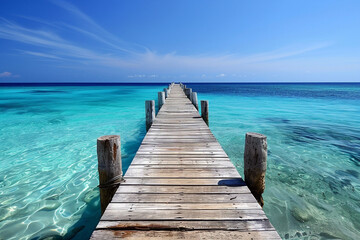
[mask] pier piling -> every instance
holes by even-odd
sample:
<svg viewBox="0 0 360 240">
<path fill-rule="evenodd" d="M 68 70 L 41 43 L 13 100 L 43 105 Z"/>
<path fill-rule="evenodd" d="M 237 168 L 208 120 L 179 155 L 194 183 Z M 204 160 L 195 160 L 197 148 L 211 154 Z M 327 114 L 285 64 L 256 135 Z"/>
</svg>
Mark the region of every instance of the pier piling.
<svg viewBox="0 0 360 240">
<path fill-rule="evenodd" d="M 207 125 L 209 126 L 209 102 L 204 100 L 201 100 L 201 116 Z"/>
<path fill-rule="evenodd" d="M 165 98 L 165 99 L 168 98 L 169 93 L 167 88 L 164 88 Z"/>
<path fill-rule="evenodd" d="M 265 176 L 267 164 L 267 140 L 266 136 L 258 133 L 254 133 L 248 132 L 245 139 L 244 162 L 244 173 L 245 181 L 250 190 L 261 206 L 263 206 L 264 202 L 262 197 L 265 187 Z"/>
<path fill-rule="evenodd" d="M 148 100 L 145 102 L 146 120 L 146 130 L 147 132 L 150 128 L 152 124 L 155 119 L 155 101 L 153 100 Z"/>
<path fill-rule="evenodd" d="M 198 111 L 198 104 L 197 93 L 196 92 L 192 92 L 192 98 L 191 99 L 193 104 Z"/>
<path fill-rule="evenodd" d="M 97 139 L 97 151 L 98 161 L 99 183 L 100 193 L 101 209 L 102 215 L 106 208 L 112 199 L 122 179 L 121 147 L 120 136 L 116 135 L 106 135 L 108 136 L 103 136 Z"/>
<path fill-rule="evenodd" d="M 165 102 L 165 92 L 158 92 L 158 110 L 160 110 L 162 106 Z"/>
<path fill-rule="evenodd" d="M 192 88 L 185 88 L 185 94 L 191 101 L 192 89 Z"/>
</svg>

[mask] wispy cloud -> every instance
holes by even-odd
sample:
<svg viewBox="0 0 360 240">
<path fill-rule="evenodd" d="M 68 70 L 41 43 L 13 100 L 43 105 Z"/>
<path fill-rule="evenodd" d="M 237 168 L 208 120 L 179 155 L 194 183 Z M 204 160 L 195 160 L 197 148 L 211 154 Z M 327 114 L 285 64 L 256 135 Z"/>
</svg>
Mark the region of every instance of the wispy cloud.
<svg viewBox="0 0 360 240">
<path fill-rule="evenodd" d="M 87 31 L 81 28 L 73 26 L 68 24 L 63 25 L 67 27 L 93 38 L 110 46 L 114 48 L 125 52 L 132 53 L 136 53 L 136 50 L 148 50 L 147 48 L 141 45 L 124 41 L 106 30 L 99 25 L 92 19 L 75 6 L 71 4 L 64 1 L 56 0 L 51 1 L 56 5 L 60 7 L 68 12 L 74 16 L 82 20 L 84 24 L 87 29 L 91 29 L 91 31 Z"/>
<path fill-rule="evenodd" d="M 51 59 L 55 59 L 60 60 L 64 58 L 62 58 L 52 54 L 42 53 L 42 52 L 26 51 L 21 51 L 22 53 L 35 56 L 40 57 L 48 58 Z"/>
<path fill-rule="evenodd" d="M 128 75 L 128 78 L 156 78 L 159 76 L 155 74 L 134 74 L 132 75 Z"/>
<path fill-rule="evenodd" d="M 154 71 L 159 74 L 166 73 L 170 73 L 197 72 L 201 77 L 208 76 L 225 77 L 235 73 L 239 73 L 244 71 L 271 70 L 270 66 L 276 62 L 283 61 L 292 57 L 297 57 L 332 45 L 328 43 L 317 43 L 309 46 L 295 47 L 289 47 L 266 52 L 253 54 L 244 56 L 235 54 L 203 55 L 182 55 L 174 53 L 163 54 L 159 54 L 143 46 L 133 43 L 129 43 L 115 36 L 103 28 L 87 15 L 72 4 L 62 1 L 51 1 L 72 16 L 81 22 L 76 26 L 62 22 L 50 23 L 37 19 L 28 18 L 28 20 L 43 24 L 43 26 L 58 26 L 53 28 L 43 27 L 40 29 L 29 28 L 0 17 L 0 38 L 19 42 L 27 44 L 36 48 L 36 50 L 22 50 L 22 53 L 36 57 L 57 60 L 63 63 L 67 61 L 72 62 L 76 61 L 82 64 L 104 66 L 118 68 L 132 73 L 139 72 L 146 72 L 145 77 L 153 76 Z M 61 36 L 61 28 L 75 32 L 91 40 L 103 44 L 103 48 L 96 47 L 96 50 L 83 44 L 72 41 Z M 128 78 L 138 78 L 144 74 L 129 74 Z"/>
<path fill-rule="evenodd" d="M 0 78 L 16 78 L 20 76 L 18 75 L 14 75 L 13 73 L 9 72 L 3 72 L 1 73 L 0 74 Z"/>
<path fill-rule="evenodd" d="M 9 77 L 13 76 L 12 75 L 12 73 L 10 72 L 4 72 L 0 73 L 0 78 Z"/>
</svg>

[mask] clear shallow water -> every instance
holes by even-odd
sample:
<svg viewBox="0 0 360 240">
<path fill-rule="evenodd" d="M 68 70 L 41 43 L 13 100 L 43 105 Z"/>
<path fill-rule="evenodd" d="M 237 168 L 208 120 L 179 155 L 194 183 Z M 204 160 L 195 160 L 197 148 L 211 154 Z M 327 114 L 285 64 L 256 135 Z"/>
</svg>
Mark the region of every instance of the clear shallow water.
<svg viewBox="0 0 360 240">
<path fill-rule="evenodd" d="M 187 84 L 200 93 L 198 98 L 210 101 L 210 128 L 242 175 L 243 169 L 244 134 L 250 130 L 268 135 L 269 150 L 264 209 L 273 224 L 284 239 L 330 239 L 334 237 L 344 239 L 357 239 L 360 233 L 360 84 Z M 87 239 L 100 218 L 96 150 L 96 137 L 108 134 L 121 134 L 122 152 L 125 171 L 130 163 L 145 134 L 144 111 L 144 100 L 157 99 L 157 94 L 164 86 L 158 85 L 123 86 L 60 86 L 0 87 L 0 194 L 0 239 L 41 239 L 46 237 L 72 239 Z"/>
</svg>

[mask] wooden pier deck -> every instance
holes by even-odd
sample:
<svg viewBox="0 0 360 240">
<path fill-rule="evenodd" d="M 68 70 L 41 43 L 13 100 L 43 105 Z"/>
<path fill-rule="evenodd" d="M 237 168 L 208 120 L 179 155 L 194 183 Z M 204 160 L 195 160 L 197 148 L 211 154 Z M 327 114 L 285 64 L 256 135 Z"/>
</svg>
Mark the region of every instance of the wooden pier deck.
<svg viewBox="0 0 360 240">
<path fill-rule="evenodd" d="M 125 182 L 121 184 L 92 235 L 91 239 L 112 239 L 116 238 L 137 239 L 280 239 L 278 234 L 253 196 L 226 154 L 179 85 L 175 84 L 142 143 L 124 178 Z"/>
</svg>

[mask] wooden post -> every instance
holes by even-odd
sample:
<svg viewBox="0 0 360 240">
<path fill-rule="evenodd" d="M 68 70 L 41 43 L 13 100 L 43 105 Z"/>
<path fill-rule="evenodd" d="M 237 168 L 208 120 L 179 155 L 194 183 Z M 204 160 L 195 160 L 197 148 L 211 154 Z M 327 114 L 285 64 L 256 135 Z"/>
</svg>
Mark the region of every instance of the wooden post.
<svg viewBox="0 0 360 240">
<path fill-rule="evenodd" d="M 163 92 L 158 92 L 158 110 L 160 110 L 162 106 L 165 102 L 165 93 Z"/>
<path fill-rule="evenodd" d="M 201 116 L 207 125 L 209 126 L 209 102 L 207 101 L 201 100 Z"/>
<path fill-rule="evenodd" d="M 168 93 L 169 95 L 168 90 L 167 88 L 166 88 L 164 88 L 165 95 L 165 99 L 168 98 Z"/>
<path fill-rule="evenodd" d="M 267 140 L 266 136 L 258 133 L 246 133 L 245 145 L 244 156 L 244 173 L 245 181 L 250 190 L 261 206 L 263 207 L 264 203 L 262 196 L 265 188 L 265 176 L 267 164 Z"/>
<path fill-rule="evenodd" d="M 150 128 L 152 124 L 155 119 L 155 101 L 153 100 L 148 100 L 145 102 L 146 120 L 146 130 L 147 132 Z"/>
<path fill-rule="evenodd" d="M 192 102 L 196 109 L 198 110 L 198 104 L 197 93 L 196 92 L 192 92 Z"/>
<path fill-rule="evenodd" d="M 106 208 L 111 201 L 122 179 L 121 147 L 120 136 L 116 135 L 106 135 L 108 136 L 103 136 L 97 139 L 97 150 L 98 162 L 99 182 L 101 206 L 101 211 L 103 215 Z"/>
<path fill-rule="evenodd" d="M 185 88 L 185 94 L 190 100 L 190 96 L 192 95 L 192 88 Z"/>
</svg>

